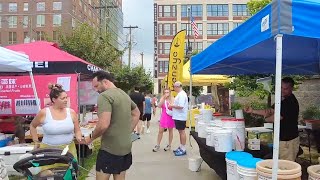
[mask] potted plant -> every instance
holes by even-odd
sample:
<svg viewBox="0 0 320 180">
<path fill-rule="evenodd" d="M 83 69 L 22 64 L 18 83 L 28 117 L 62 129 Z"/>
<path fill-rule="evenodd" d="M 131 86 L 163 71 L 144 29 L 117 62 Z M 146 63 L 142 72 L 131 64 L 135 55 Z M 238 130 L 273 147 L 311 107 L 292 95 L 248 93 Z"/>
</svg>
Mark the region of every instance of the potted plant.
<svg viewBox="0 0 320 180">
<path fill-rule="evenodd" d="M 306 128 L 311 130 L 320 129 L 320 108 L 316 106 L 311 106 L 307 108 L 306 109 L 306 110 L 302 112 L 302 117 L 304 121 L 306 124 Z"/>
</svg>

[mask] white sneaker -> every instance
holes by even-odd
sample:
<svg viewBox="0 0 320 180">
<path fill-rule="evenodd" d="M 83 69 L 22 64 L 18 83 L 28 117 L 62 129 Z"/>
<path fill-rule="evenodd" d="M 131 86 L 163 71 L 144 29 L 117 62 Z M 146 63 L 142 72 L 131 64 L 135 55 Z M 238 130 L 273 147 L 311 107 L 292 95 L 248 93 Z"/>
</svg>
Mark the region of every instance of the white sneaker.
<svg viewBox="0 0 320 180">
<path fill-rule="evenodd" d="M 146 132 L 148 135 L 150 132 L 150 130 L 148 128 Z"/>
</svg>

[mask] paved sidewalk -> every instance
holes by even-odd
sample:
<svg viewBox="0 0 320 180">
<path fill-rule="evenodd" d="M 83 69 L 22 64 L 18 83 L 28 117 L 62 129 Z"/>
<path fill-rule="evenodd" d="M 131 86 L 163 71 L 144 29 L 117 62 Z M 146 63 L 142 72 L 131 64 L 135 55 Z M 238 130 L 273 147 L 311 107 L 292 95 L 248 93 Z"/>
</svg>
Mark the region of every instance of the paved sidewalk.
<svg viewBox="0 0 320 180">
<path fill-rule="evenodd" d="M 187 155 L 182 157 L 175 157 L 172 151 L 165 152 L 163 149 L 168 141 L 168 132 L 165 132 L 163 138 L 161 146 L 161 150 L 158 152 L 152 152 L 152 148 L 155 146 L 158 130 L 158 115 L 152 118 L 151 123 L 151 134 L 145 134 L 141 135 L 141 139 L 134 142 L 132 151 L 133 155 L 133 164 L 127 173 L 126 179 L 129 180 L 176 180 L 180 179 L 187 180 L 218 180 L 220 179 L 213 170 L 209 168 L 207 164 L 203 162 L 200 172 L 191 172 L 188 168 L 188 157 L 199 156 L 198 146 L 191 136 L 191 141 L 193 148 L 190 147 L 189 142 L 189 137 L 187 144 Z M 178 132 L 174 130 L 173 148 L 178 147 L 179 143 L 179 139 Z M 86 178 L 89 180 L 95 179 L 91 174 L 91 177 Z M 94 167 L 91 172 L 95 173 Z"/>
</svg>

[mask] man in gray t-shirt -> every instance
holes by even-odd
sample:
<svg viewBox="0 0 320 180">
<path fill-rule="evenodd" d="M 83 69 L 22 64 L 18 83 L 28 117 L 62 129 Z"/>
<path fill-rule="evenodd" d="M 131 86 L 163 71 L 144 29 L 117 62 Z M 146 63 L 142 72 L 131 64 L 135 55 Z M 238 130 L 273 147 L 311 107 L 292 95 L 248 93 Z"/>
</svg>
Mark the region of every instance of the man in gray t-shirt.
<svg viewBox="0 0 320 180">
<path fill-rule="evenodd" d="M 92 83 L 96 91 L 100 93 L 98 100 L 98 116 L 99 120 L 94 131 L 93 131 L 91 139 L 86 142 L 89 144 L 95 139 L 101 136 L 101 148 L 97 156 L 96 169 L 96 179 L 109 179 L 112 173 L 114 179 L 125 179 L 125 173 L 130 167 L 132 163 L 132 158 L 131 149 L 132 145 L 131 138 L 131 134 L 139 119 L 140 112 L 136 105 L 124 91 L 118 88 L 113 84 L 114 80 L 111 74 L 104 71 L 99 71 L 93 74 L 93 79 Z"/>
</svg>

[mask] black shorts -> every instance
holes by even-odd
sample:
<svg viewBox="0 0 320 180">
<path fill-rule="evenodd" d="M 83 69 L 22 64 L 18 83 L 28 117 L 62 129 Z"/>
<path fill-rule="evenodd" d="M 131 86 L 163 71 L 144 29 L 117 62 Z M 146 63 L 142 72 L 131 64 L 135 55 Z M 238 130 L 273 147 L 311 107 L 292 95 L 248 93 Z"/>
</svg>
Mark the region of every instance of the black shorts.
<svg viewBox="0 0 320 180">
<path fill-rule="evenodd" d="M 132 164 L 132 154 L 130 153 L 126 155 L 122 156 L 120 156 L 114 155 L 103 150 L 99 150 L 97 157 L 96 167 L 96 171 L 98 172 L 102 172 L 101 171 L 106 174 L 119 174 L 124 171 L 128 170 Z"/>
<path fill-rule="evenodd" d="M 185 130 L 186 126 L 186 121 L 174 120 L 176 129 L 179 130 Z"/>
<path fill-rule="evenodd" d="M 144 114 L 143 119 L 141 120 L 146 121 L 146 120 L 149 121 L 151 120 L 151 114 Z"/>
<path fill-rule="evenodd" d="M 139 120 L 143 120 L 143 110 L 141 109 L 139 109 L 140 113 Z"/>
</svg>

